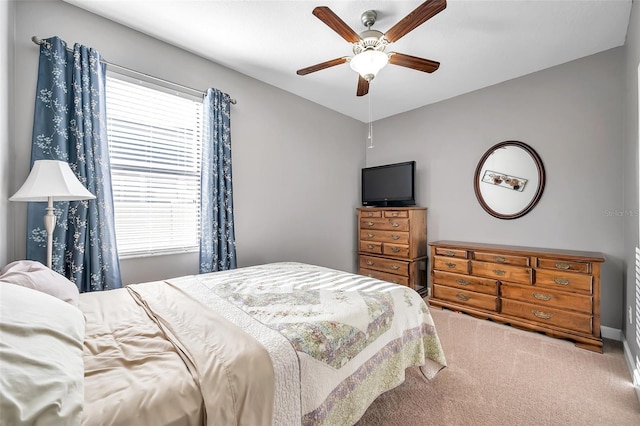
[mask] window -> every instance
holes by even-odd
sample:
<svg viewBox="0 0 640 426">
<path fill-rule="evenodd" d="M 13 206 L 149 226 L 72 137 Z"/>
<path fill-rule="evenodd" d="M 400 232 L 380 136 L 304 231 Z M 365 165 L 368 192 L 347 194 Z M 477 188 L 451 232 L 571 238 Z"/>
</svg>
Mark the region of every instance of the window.
<svg viewBox="0 0 640 426">
<path fill-rule="evenodd" d="M 107 127 L 114 199 L 116 238 L 120 257 L 144 256 L 197 250 L 199 243 L 199 205 L 202 126 L 202 100 L 157 86 L 110 73 L 107 78 L 106 92 L 107 104 Z"/>
</svg>

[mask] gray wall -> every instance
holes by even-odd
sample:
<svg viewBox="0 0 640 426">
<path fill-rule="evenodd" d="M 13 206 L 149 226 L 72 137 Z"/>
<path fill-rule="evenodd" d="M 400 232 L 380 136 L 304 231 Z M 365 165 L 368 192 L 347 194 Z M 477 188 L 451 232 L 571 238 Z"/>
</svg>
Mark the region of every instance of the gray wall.
<svg viewBox="0 0 640 426">
<path fill-rule="evenodd" d="M 76 42 L 95 48 L 110 62 L 194 88 L 215 87 L 228 93 L 239 102 L 231 109 L 234 194 L 238 266 L 284 260 L 310 262 L 347 271 L 355 270 L 355 209 L 359 201 L 358 174 L 364 163 L 364 124 L 293 95 L 240 74 L 189 53 L 60 1 L 24 1 L 16 3 L 16 24 L 15 51 L 16 67 L 15 86 L 20 92 L 14 103 L 16 120 L 13 144 L 16 157 L 11 173 L 16 179 L 10 191 L 15 191 L 28 175 L 38 55 L 38 47 L 30 41 L 33 34 L 43 38 L 57 35 L 71 45 Z M 122 260 L 121 264 L 125 283 L 139 282 L 197 273 L 198 257 L 196 252 L 182 255 Z M 23 258 L 25 254 L 25 205 L 13 203 L 8 207 L 16 212 L 15 231 L 9 230 L 15 242 L 8 256 L 10 260 Z"/>
<path fill-rule="evenodd" d="M 10 243 L 8 233 L 9 220 L 8 213 L 8 201 L 10 186 L 9 160 L 10 156 L 10 142 L 12 138 L 10 123 L 10 102 L 12 90 L 13 68 L 13 6 L 13 2 L 0 2 L 0 32 L 6 42 L 0 44 L 0 183 L 0 265 L 7 263 Z"/>
<path fill-rule="evenodd" d="M 602 324 L 620 330 L 622 323 L 623 266 L 625 255 L 622 244 L 625 218 L 606 215 L 606 210 L 623 211 L 623 112 L 621 79 L 623 70 L 623 49 L 617 48 L 380 121 L 374 123 L 375 148 L 367 151 L 367 165 L 416 159 L 418 170 L 417 203 L 428 207 L 428 241 L 441 239 L 604 252 L 607 260 L 602 269 Z M 532 146 L 541 157 L 547 174 L 546 187 L 539 203 L 529 214 L 514 220 L 499 220 L 487 214 L 478 203 L 473 188 L 473 176 L 480 157 L 493 145 L 504 140 L 519 140 Z"/>
<path fill-rule="evenodd" d="M 624 316 L 623 323 L 624 334 L 637 370 L 640 375 L 640 335 L 640 325 L 638 321 L 640 314 L 637 310 L 640 302 L 640 288 L 636 288 L 635 257 L 635 248 L 639 246 L 639 184 L 638 150 L 640 142 L 639 127 L 639 94 L 638 81 L 640 77 L 640 3 L 634 0 L 625 46 L 625 72 L 623 80 L 625 87 L 625 120 L 624 127 L 625 131 L 624 162 L 624 188 L 625 210 L 636 213 L 625 220 L 624 256 L 626 261 L 625 302 L 622 306 Z M 631 318 L 627 318 L 630 307 L 632 312 Z"/>
</svg>

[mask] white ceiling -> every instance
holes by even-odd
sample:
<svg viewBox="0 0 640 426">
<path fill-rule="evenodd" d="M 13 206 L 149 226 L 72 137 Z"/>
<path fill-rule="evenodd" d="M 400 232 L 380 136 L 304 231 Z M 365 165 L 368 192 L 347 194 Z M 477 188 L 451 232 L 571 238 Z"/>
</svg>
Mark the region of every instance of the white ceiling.
<svg viewBox="0 0 640 426">
<path fill-rule="evenodd" d="M 421 4 L 422 0 L 406 1 L 346 1 L 302 0 L 298 1 L 112 0 L 63 0 L 72 4 L 209 59 L 220 64 L 364 122 L 369 122 L 369 99 L 371 95 L 374 120 L 397 114 L 625 44 L 632 0 L 449 0 L 445 9 L 386 49 L 441 62 L 439 70 L 429 74 L 393 65 L 385 67 L 371 83 L 369 96 L 356 97 L 357 74 L 346 63 L 304 76 L 298 76 L 295 70 L 332 59 L 352 55 L 351 45 L 312 14 L 314 6 L 328 6 L 346 23 L 358 33 L 365 29 L 359 18 L 365 10 L 376 10 L 379 19 L 373 27 L 383 33 Z"/>
</svg>

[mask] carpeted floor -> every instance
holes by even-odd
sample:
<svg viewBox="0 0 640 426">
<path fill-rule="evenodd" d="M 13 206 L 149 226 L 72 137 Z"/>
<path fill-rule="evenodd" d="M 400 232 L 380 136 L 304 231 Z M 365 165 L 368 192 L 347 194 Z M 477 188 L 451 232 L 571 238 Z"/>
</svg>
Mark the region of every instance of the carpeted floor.
<svg viewBox="0 0 640 426">
<path fill-rule="evenodd" d="M 570 342 L 449 311 L 430 308 L 447 358 L 448 367 L 443 370 L 430 382 L 423 378 L 417 368 L 408 368 L 406 381 L 398 387 L 378 397 L 359 422 L 357 426 L 472 425 L 534 425 L 538 426 L 549 425 L 640 425 L 640 405 L 632 385 L 620 342 L 605 341 L 604 353 L 600 354 L 577 348 Z"/>
</svg>

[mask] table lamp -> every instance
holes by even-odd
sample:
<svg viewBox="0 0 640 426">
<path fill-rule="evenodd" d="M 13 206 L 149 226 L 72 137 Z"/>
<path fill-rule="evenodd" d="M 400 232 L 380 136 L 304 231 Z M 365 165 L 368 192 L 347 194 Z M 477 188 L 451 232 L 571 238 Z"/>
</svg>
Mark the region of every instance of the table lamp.
<svg viewBox="0 0 640 426">
<path fill-rule="evenodd" d="M 52 243 L 55 220 L 53 201 L 73 201 L 97 198 L 87 190 L 77 178 L 67 162 L 52 160 L 36 160 L 30 173 L 23 185 L 9 200 L 25 202 L 47 202 L 46 213 L 44 217 L 44 224 L 47 235 L 47 267 L 52 268 Z"/>
</svg>

